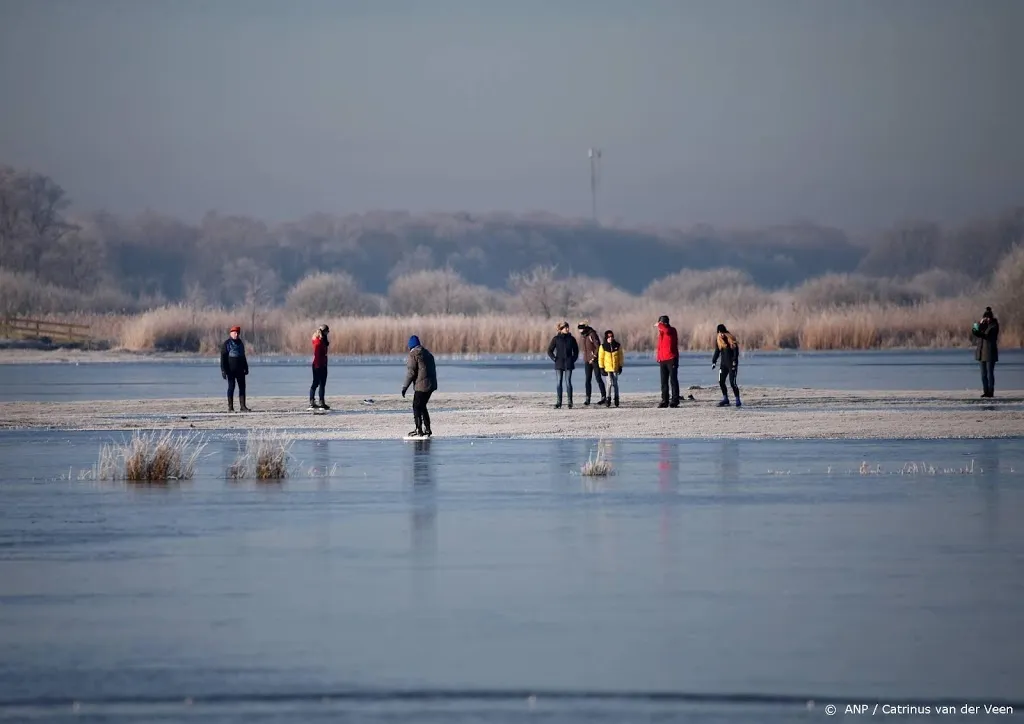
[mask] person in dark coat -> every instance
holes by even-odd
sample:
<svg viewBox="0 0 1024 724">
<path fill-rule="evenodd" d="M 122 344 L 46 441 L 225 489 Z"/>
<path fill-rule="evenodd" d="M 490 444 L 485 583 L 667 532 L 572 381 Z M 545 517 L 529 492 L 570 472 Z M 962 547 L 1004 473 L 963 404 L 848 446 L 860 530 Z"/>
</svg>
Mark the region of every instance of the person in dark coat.
<svg viewBox="0 0 1024 724">
<path fill-rule="evenodd" d="M 658 330 L 658 339 L 656 351 L 656 359 L 660 367 L 661 379 L 661 401 L 657 407 L 661 408 L 671 407 L 675 408 L 679 406 L 680 398 L 678 375 L 679 355 L 677 330 L 670 324 L 668 315 L 662 315 L 655 326 Z M 671 386 L 671 399 L 669 394 Z"/>
<path fill-rule="evenodd" d="M 222 346 L 221 355 L 221 370 L 223 379 L 228 380 L 228 387 L 227 394 L 229 411 L 234 412 L 234 391 L 237 383 L 239 393 L 240 411 L 246 412 L 251 411 L 246 404 L 246 377 L 249 372 L 244 344 L 240 337 L 241 327 L 235 326 L 229 330 L 229 337 Z"/>
<path fill-rule="evenodd" d="M 975 359 L 980 363 L 983 386 L 983 398 L 994 398 L 994 371 L 995 365 L 998 360 L 998 345 L 999 325 L 998 321 L 993 315 L 991 307 L 986 307 L 981 320 L 973 325 L 972 334 L 976 339 Z"/>
<path fill-rule="evenodd" d="M 602 397 L 597 404 L 601 405 L 606 403 L 607 396 L 601 368 L 599 364 L 599 354 L 601 346 L 601 340 L 596 331 L 589 324 L 589 320 L 584 320 L 579 323 L 577 328 L 580 332 L 581 351 L 585 366 L 585 398 L 584 405 L 589 406 L 591 402 L 592 386 L 592 377 L 596 377 L 597 385 Z"/>
<path fill-rule="evenodd" d="M 712 370 L 721 356 L 719 382 L 723 397 L 719 404 L 720 407 L 730 405 L 726 384 L 727 376 L 735 397 L 735 403 L 737 407 L 742 406 L 737 383 L 737 378 L 739 355 L 739 345 L 734 335 L 728 331 L 724 324 L 718 324 L 716 331 L 716 342 L 712 362 Z"/>
<path fill-rule="evenodd" d="M 427 409 L 427 404 L 431 395 L 438 387 L 435 361 L 433 356 L 421 343 L 417 335 L 412 335 L 408 342 L 409 353 L 407 363 L 407 372 L 401 393 L 404 398 L 410 385 L 414 386 L 414 395 L 412 404 L 415 424 L 415 430 L 409 433 L 408 437 L 431 437 L 432 433 L 429 413 Z"/>
<path fill-rule="evenodd" d="M 558 326 L 558 332 L 551 341 L 548 348 L 548 355 L 555 365 L 557 384 L 556 388 L 557 394 L 555 409 L 562 408 L 563 381 L 566 385 L 568 408 L 572 409 L 573 403 L 572 371 L 579 356 L 579 347 L 575 339 L 570 332 L 570 327 L 568 321 L 561 321 Z"/>
<path fill-rule="evenodd" d="M 329 326 L 325 324 L 319 327 L 314 334 L 312 340 L 313 355 L 312 362 L 312 384 L 309 391 L 309 410 L 319 409 L 328 410 L 332 408 L 325 402 L 325 391 L 328 368 Z M 319 392 L 319 405 L 314 396 L 317 391 Z"/>
</svg>

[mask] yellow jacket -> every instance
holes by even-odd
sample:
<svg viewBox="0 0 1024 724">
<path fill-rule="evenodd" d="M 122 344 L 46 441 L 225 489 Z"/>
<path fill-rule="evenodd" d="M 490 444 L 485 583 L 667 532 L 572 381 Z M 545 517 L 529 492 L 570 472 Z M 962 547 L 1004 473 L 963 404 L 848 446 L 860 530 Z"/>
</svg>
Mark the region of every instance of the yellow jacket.
<svg viewBox="0 0 1024 724">
<path fill-rule="evenodd" d="M 624 364 L 624 352 L 620 343 L 616 341 L 610 345 L 606 342 L 602 343 L 599 350 L 598 363 L 601 370 L 611 373 L 620 373 Z"/>
</svg>

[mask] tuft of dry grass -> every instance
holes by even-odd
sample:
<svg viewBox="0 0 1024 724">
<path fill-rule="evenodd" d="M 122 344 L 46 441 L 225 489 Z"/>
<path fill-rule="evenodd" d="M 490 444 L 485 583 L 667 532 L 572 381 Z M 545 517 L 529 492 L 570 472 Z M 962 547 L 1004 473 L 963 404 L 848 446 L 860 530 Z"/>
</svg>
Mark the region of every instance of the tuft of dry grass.
<svg viewBox="0 0 1024 724">
<path fill-rule="evenodd" d="M 601 476 L 609 476 L 612 472 L 612 465 L 604 456 L 604 444 L 600 441 L 597 448 L 596 457 L 592 451 L 588 459 L 581 467 L 581 475 L 590 477 Z"/>
<path fill-rule="evenodd" d="M 146 432 L 136 431 L 128 441 L 103 444 L 93 476 L 99 480 L 121 480 L 129 482 L 162 482 L 188 480 L 194 476 L 196 462 L 207 443 L 199 433 L 178 433 L 171 431 L 154 431 Z"/>
<path fill-rule="evenodd" d="M 227 474 L 230 479 L 282 480 L 290 476 L 291 450 L 294 439 L 282 433 L 268 430 L 250 430 L 243 448 L 234 462 L 228 469 Z"/>
</svg>

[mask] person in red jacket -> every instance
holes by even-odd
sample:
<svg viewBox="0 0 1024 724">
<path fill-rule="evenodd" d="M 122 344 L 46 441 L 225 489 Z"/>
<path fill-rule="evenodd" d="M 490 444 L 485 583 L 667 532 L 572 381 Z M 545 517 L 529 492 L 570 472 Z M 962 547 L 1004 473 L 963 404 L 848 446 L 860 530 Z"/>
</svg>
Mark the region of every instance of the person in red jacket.
<svg viewBox="0 0 1024 724">
<path fill-rule="evenodd" d="M 679 353 L 678 346 L 678 335 L 676 329 L 669 324 L 669 319 L 668 315 L 662 315 L 657 322 L 658 338 L 656 358 L 660 368 L 661 378 L 661 401 L 658 407 L 663 408 L 670 407 L 675 408 L 679 406 L 680 398 L 678 376 Z M 671 384 L 671 399 L 669 394 Z"/>
<path fill-rule="evenodd" d="M 309 393 L 309 409 L 314 410 L 318 409 L 329 410 L 330 406 L 325 401 L 325 390 L 328 368 L 329 327 L 325 324 L 319 327 L 312 338 L 313 353 L 312 366 L 313 381 Z M 319 390 L 319 406 L 314 398 L 314 394 Z"/>
</svg>

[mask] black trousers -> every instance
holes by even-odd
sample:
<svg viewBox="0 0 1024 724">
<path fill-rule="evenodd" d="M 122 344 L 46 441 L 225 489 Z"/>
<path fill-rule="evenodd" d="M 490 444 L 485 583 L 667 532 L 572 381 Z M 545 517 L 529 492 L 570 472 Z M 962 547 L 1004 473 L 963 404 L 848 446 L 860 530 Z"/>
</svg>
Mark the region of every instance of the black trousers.
<svg viewBox="0 0 1024 724">
<path fill-rule="evenodd" d="M 227 372 L 228 389 L 227 394 L 228 400 L 233 404 L 236 382 L 238 389 L 240 402 L 244 404 L 246 393 L 246 377 L 242 368 L 234 368 L 229 365 Z"/>
<path fill-rule="evenodd" d="M 597 385 L 603 400 L 606 396 L 606 389 L 597 361 L 585 364 L 585 388 L 586 400 L 589 402 L 591 398 L 592 388 L 591 377 L 596 377 Z"/>
<path fill-rule="evenodd" d="M 724 397 L 728 397 L 726 382 L 727 377 L 736 398 L 739 398 L 739 392 L 737 384 L 737 367 L 732 367 L 728 369 L 721 367 L 719 374 L 719 382 L 722 393 Z"/>
<path fill-rule="evenodd" d="M 678 405 L 680 400 L 678 374 L 678 359 L 674 359 L 659 363 L 661 376 L 661 402 L 667 404 Z M 671 399 L 669 394 L 671 386 Z"/>
<path fill-rule="evenodd" d="M 990 397 L 994 396 L 994 375 L 995 361 L 981 361 L 980 363 L 983 386 L 983 391 L 985 395 Z"/>
<path fill-rule="evenodd" d="M 309 397 L 310 401 L 314 401 L 314 394 L 319 390 L 319 401 L 324 403 L 325 395 L 325 388 L 327 379 L 328 369 L 326 366 L 320 368 L 313 366 L 312 369 L 313 377 L 313 381 L 310 388 Z"/>
<path fill-rule="evenodd" d="M 567 370 L 556 370 L 556 404 L 561 407 L 563 395 L 563 383 L 567 391 L 568 403 L 571 406 L 573 402 L 572 369 Z"/>
<path fill-rule="evenodd" d="M 424 392 L 415 391 L 413 397 L 412 405 L 416 430 L 423 432 L 431 430 L 431 426 L 429 413 L 427 409 L 427 404 L 433 391 Z"/>
</svg>

